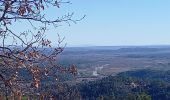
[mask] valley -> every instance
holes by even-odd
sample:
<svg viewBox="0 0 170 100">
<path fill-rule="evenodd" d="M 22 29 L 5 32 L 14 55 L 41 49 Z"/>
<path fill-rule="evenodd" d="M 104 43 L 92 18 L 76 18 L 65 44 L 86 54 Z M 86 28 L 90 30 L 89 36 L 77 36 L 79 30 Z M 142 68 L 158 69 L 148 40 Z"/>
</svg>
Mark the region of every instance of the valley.
<svg viewBox="0 0 170 100">
<path fill-rule="evenodd" d="M 57 58 L 59 58 L 57 62 L 63 66 L 68 66 L 72 64 L 76 65 L 78 70 L 77 81 L 89 81 L 103 78 L 108 76 L 113 75 L 113 76 L 121 72 L 129 71 L 131 70 L 148 69 L 152 69 L 169 70 L 170 68 L 170 46 L 121 46 L 109 47 L 70 47 L 66 48 L 62 54 Z"/>
</svg>

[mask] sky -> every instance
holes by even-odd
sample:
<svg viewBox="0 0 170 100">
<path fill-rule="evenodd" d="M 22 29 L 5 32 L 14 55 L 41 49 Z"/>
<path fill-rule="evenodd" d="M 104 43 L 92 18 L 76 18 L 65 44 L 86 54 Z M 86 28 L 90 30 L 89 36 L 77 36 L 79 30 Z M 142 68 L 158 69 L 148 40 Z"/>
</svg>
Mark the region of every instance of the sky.
<svg viewBox="0 0 170 100">
<path fill-rule="evenodd" d="M 66 37 L 66 41 L 68 45 L 87 46 L 99 46 L 128 45 L 169 45 L 170 43 L 170 0 L 72 0 L 72 5 L 67 6 L 66 9 L 68 8 L 68 12 L 70 11 L 75 13 L 75 17 L 77 18 L 83 16 L 85 13 L 86 17 L 82 21 L 65 29 L 61 35 Z"/>
<path fill-rule="evenodd" d="M 87 16 L 81 21 L 76 24 L 72 23 L 71 22 L 71 26 L 65 24 L 61 24 L 61 26 L 56 29 L 50 29 L 50 35 L 46 36 L 51 39 L 49 40 L 56 41 L 57 37 L 56 33 L 59 33 L 61 37 L 65 37 L 65 42 L 69 46 L 111 46 L 134 45 L 170 45 L 170 0 L 70 0 L 72 4 L 62 4 L 60 10 L 55 12 L 55 14 L 53 10 L 48 10 L 48 14 L 54 18 L 69 12 L 74 12 L 73 19 L 78 19 L 85 15 Z"/>
</svg>

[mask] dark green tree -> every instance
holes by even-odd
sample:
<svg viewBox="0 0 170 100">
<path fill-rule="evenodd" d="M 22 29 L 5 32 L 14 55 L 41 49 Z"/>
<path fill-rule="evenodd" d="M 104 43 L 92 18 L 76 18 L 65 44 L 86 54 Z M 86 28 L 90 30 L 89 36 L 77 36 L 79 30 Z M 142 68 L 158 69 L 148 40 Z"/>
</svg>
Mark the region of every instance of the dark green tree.
<svg viewBox="0 0 170 100">
<path fill-rule="evenodd" d="M 135 100 L 151 100 L 151 96 L 146 94 L 147 93 L 143 92 L 137 95 L 137 99 Z"/>
</svg>

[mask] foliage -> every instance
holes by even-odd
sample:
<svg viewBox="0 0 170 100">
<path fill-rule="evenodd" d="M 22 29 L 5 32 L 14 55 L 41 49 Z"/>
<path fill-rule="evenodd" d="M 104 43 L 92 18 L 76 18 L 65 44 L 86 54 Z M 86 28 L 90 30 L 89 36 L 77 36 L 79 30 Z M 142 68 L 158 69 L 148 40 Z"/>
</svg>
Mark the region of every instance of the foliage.
<svg viewBox="0 0 170 100">
<path fill-rule="evenodd" d="M 73 13 L 64 15 L 60 17 L 56 17 L 52 20 L 47 18 L 46 14 L 46 10 L 60 8 L 60 4 L 71 3 L 67 1 L 57 0 L 1 0 L 0 3 L 0 61 L 0 92 L 5 95 L 7 100 L 9 95 L 12 95 L 19 100 L 22 95 L 31 95 L 36 94 L 43 95 L 43 91 L 40 90 L 45 86 L 47 87 L 52 84 L 58 80 L 58 73 L 62 72 L 67 73 L 76 74 L 77 70 L 75 65 L 66 68 L 59 65 L 56 62 L 57 55 L 61 53 L 65 46 L 60 46 L 64 39 L 59 36 L 57 47 L 53 48 L 49 39 L 45 38 L 46 30 L 47 32 L 48 27 L 52 26 L 57 27 L 59 23 L 65 22 L 69 24 L 73 21 L 75 23 L 80 20 L 72 20 Z M 26 30 L 18 34 L 17 31 L 10 27 L 14 27 L 15 24 L 20 24 L 20 22 L 25 22 L 32 26 L 30 30 Z M 53 95 L 48 90 L 47 95 L 51 98 L 53 98 Z M 24 29 L 27 28 L 23 26 L 22 28 Z M 49 89 L 45 87 L 46 91 Z"/>
<path fill-rule="evenodd" d="M 101 97 L 104 100 L 169 100 L 170 98 L 170 87 L 169 80 L 166 79 L 168 79 L 170 75 L 169 71 L 165 71 L 149 70 L 141 70 L 137 71 L 130 71 L 121 73 L 116 76 L 111 76 L 104 78 L 100 80 L 97 80 L 93 82 L 84 83 L 79 85 L 79 89 L 80 93 L 85 100 L 95 100 L 96 98 L 100 100 L 101 100 Z M 147 76 L 146 78 L 146 74 L 147 72 Z M 161 80 L 160 78 L 161 76 Z"/>
</svg>

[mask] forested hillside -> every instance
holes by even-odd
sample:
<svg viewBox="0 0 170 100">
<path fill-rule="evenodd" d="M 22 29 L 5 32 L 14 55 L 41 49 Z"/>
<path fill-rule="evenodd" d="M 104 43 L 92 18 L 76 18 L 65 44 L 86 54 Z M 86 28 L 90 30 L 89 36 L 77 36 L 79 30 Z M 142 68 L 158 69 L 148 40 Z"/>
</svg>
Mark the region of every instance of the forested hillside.
<svg viewBox="0 0 170 100">
<path fill-rule="evenodd" d="M 121 73 L 116 76 L 111 76 L 98 80 L 91 82 L 87 82 L 79 85 L 79 90 L 82 97 L 83 98 L 86 100 L 96 100 L 96 99 L 100 100 L 104 99 L 105 100 L 170 100 L 170 71 L 166 71 L 150 70 L 140 70 L 136 71 L 130 71 Z"/>
</svg>

